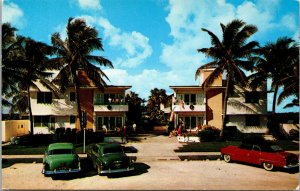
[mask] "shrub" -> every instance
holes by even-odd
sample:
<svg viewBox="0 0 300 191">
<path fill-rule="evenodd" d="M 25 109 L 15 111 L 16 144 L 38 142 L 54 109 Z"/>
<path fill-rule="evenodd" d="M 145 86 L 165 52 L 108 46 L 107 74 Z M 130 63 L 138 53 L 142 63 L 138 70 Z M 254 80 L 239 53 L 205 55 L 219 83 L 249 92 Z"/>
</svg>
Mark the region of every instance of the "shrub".
<svg viewBox="0 0 300 191">
<path fill-rule="evenodd" d="M 244 136 L 242 138 L 242 142 L 245 143 L 254 144 L 258 144 L 262 143 L 267 142 L 264 138 L 262 134 L 244 134 Z"/>
<path fill-rule="evenodd" d="M 204 125 L 202 128 L 202 130 L 198 132 L 198 136 L 200 137 L 201 142 L 205 142 L 214 141 L 218 139 L 220 135 L 220 130 L 217 128 L 213 126 L 208 125 Z"/>
<path fill-rule="evenodd" d="M 291 129 L 289 132 L 289 138 L 293 140 L 299 140 L 299 131 L 295 129 Z"/>
</svg>

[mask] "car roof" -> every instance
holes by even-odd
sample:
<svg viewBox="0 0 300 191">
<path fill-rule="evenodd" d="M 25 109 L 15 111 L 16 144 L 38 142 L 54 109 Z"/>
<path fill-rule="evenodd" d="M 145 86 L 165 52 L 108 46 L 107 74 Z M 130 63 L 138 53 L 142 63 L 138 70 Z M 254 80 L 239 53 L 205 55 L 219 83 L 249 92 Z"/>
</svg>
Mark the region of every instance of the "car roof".
<svg viewBox="0 0 300 191">
<path fill-rule="evenodd" d="M 98 144 L 94 144 L 99 148 L 110 148 L 118 147 L 122 146 L 118 143 L 96 143 Z"/>
<path fill-rule="evenodd" d="M 48 146 L 48 150 L 59 149 L 74 149 L 74 147 L 72 143 L 53 143 Z"/>
</svg>

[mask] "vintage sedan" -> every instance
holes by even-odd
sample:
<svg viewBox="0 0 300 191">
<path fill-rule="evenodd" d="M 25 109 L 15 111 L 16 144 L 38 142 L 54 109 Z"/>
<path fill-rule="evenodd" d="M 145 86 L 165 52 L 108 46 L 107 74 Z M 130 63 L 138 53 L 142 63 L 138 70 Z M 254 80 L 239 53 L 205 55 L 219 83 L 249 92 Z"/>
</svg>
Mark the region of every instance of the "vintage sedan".
<svg viewBox="0 0 300 191">
<path fill-rule="evenodd" d="M 130 159 L 124 152 L 122 146 L 118 143 L 100 143 L 96 144 L 93 144 L 87 152 L 87 157 L 89 162 L 90 160 L 99 175 L 109 174 L 114 173 L 126 172 L 133 171 L 134 167 L 132 166 L 133 160 Z"/>
<path fill-rule="evenodd" d="M 49 175 L 60 174 L 73 173 L 77 173 L 81 171 L 80 159 L 78 155 L 75 152 L 75 151 L 74 147 L 72 143 L 54 143 L 49 145 L 45 151 L 44 157 L 43 160 L 43 167 L 42 172 L 45 176 Z"/>
<path fill-rule="evenodd" d="M 225 162 L 237 161 L 247 163 L 264 166 L 263 167 L 265 170 L 270 171 L 276 167 L 281 168 L 286 168 L 286 169 L 299 167 L 299 159 L 298 155 L 291 153 L 285 151 L 280 147 L 271 143 L 262 143 L 258 144 L 248 143 L 243 143 L 239 146 L 228 146 L 220 148 L 221 156 Z"/>
</svg>

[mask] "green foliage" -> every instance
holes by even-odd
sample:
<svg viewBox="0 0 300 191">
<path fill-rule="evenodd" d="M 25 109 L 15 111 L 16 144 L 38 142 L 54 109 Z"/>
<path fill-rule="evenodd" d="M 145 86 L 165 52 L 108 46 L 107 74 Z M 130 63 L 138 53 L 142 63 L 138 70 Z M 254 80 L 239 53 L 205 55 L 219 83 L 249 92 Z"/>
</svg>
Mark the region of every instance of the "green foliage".
<svg viewBox="0 0 300 191">
<path fill-rule="evenodd" d="M 164 112 L 160 109 L 160 105 L 169 106 L 170 104 L 171 97 L 167 96 L 166 91 L 167 90 L 154 88 L 155 89 L 151 90 L 151 96 L 149 96 L 147 112 L 150 118 L 150 120 L 158 122 L 162 122 L 166 120 L 165 115 L 164 117 Z"/>
<path fill-rule="evenodd" d="M 221 131 L 217 128 L 213 126 L 207 125 L 203 126 L 203 130 L 198 132 L 198 136 L 200 137 L 201 142 L 205 142 L 214 141 L 218 139 Z"/>
</svg>

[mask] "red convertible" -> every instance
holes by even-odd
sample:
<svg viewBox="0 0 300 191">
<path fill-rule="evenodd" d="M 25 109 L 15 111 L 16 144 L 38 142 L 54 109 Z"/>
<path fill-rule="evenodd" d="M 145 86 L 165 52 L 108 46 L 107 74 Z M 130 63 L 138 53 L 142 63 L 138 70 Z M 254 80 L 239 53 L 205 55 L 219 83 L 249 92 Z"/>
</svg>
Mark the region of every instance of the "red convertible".
<svg viewBox="0 0 300 191">
<path fill-rule="evenodd" d="M 249 144 L 243 143 L 239 146 L 228 146 L 220 148 L 221 156 L 225 162 L 237 161 L 247 163 L 258 165 L 262 165 L 265 170 L 272 171 L 275 167 L 284 168 L 294 168 L 299 167 L 299 157 L 295 154 L 283 151 L 283 149 L 276 145 L 264 143 L 265 144 Z"/>
</svg>

